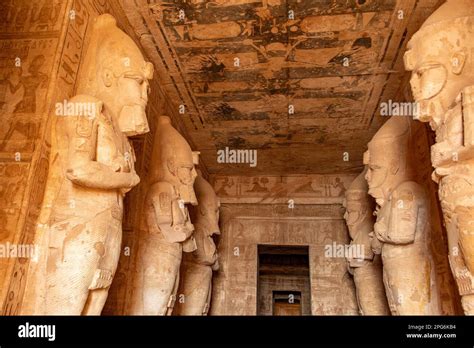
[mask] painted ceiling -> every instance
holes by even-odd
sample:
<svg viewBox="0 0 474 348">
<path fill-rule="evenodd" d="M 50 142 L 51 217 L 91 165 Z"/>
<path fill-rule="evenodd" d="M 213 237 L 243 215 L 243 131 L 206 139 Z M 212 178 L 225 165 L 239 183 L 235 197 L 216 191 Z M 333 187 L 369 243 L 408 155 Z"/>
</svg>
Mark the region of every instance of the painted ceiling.
<svg viewBox="0 0 474 348">
<path fill-rule="evenodd" d="M 122 6 L 147 55 L 154 63 L 160 83 L 175 112 L 172 117 L 193 148 L 201 152 L 201 162 L 210 174 L 243 175 L 266 174 L 270 175 L 293 174 L 355 173 L 362 169 L 362 155 L 370 138 L 383 122 L 383 117 L 379 116 L 380 103 L 390 100 L 403 101 L 407 96 L 407 74 L 404 70 L 402 59 L 406 43 L 411 36 L 442 1 L 434 0 L 186 0 L 165 1 L 123 0 Z M 257 165 L 219 163 L 217 152 L 226 148 L 257 150 Z"/>
</svg>

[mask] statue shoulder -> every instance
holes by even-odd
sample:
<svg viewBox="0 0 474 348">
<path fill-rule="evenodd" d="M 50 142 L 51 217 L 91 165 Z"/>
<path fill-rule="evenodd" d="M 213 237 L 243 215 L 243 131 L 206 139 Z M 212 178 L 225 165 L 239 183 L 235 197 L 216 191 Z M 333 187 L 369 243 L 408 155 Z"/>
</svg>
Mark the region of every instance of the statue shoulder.
<svg viewBox="0 0 474 348">
<path fill-rule="evenodd" d="M 176 191 L 173 185 L 168 182 L 164 181 L 158 181 L 149 186 L 149 188 L 147 194 L 147 198 L 150 199 L 157 197 L 161 199 L 168 200 L 172 200 L 177 198 Z"/>
<path fill-rule="evenodd" d="M 69 99 L 70 102 L 81 102 L 98 103 L 102 103 L 102 101 L 96 97 L 89 95 L 83 94 L 79 94 L 74 96 Z"/>
<path fill-rule="evenodd" d="M 395 190 L 392 193 L 392 199 L 399 200 L 407 200 L 426 199 L 426 192 L 424 187 L 418 183 L 414 181 L 406 181 L 397 186 Z"/>
</svg>

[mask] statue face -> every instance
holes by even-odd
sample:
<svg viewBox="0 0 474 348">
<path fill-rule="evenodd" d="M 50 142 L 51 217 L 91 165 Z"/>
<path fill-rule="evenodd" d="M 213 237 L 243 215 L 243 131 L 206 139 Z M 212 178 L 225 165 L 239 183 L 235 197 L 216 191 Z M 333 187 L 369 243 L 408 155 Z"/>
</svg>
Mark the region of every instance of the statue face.
<svg viewBox="0 0 474 348">
<path fill-rule="evenodd" d="M 371 160 L 367 163 L 368 165 L 367 172 L 365 177 L 367 181 L 369 188 L 368 192 L 371 196 L 375 198 L 377 204 L 382 206 L 386 198 L 384 187 L 387 181 L 388 175 L 388 169 L 385 162 L 381 161 L 376 161 L 376 159 L 372 159 L 373 156 L 371 156 Z"/>
<path fill-rule="evenodd" d="M 215 262 L 217 259 L 217 249 L 212 236 L 208 235 L 195 233 L 195 237 L 197 248 L 195 254 L 198 258 L 200 257 L 210 261 L 211 262 Z"/>
<path fill-rule="evenodd" d="M 215 194 L 209 184 L 205 185 L 198 181 L 197 184 L 197 190 L 206 190 L 204 191 L 199 191 L 200 195 L 199 205 L 193 209 L 194 214 L 192 217 L 196 228 L 195 235 L 197 247 L 195 253 L 195 257 L 204 259 L 208 262 L 212 262 L 216 263 L 217 259 L 217 247 L 212 236 L 220 234 L 219 224 L 219 212 L 220 202 Z M 200 180 L 205 181 L 201 177 Z"/>
<path fill-rule="evenodd" d="M 210 237 L 214 235 L 220 235 L 219 220 L 219 211 L 220 203 L 216 197 L 216 200 L 211 202 L 205 202 L 204 204 L 200 204 L 199 207 L 201 215 L 205 217 L 207 225 L 207 232 Z"/>
<path fill-rule="evenodd" d="M 362 204 L 359 200 L 353 199 L 344 199 L 343 205 L 346 209 L 344 216 L 344 218 L 348 227 L 351 238 L 354 239 L 358 229 L 358 225 L 362 222 L 363 216 L 363 212 L 364 208 Z"/>
<path fill-rule="evenodd" d="M 197 162 L 197 154 L 192 151 L 189 145 L 182 135 L 172 126 L 170 117 L 166 116 L 159 116 L 158 121 L 154 144 L 153 155 L 156 159 L 152 163 L 149 180 L 166 181 L 173 185 L 183 203 L 188 204 L 197 205 L 197 199 L 194 190 L 194 184 L 197 174 L 195 167 L 195 162 Z"/>
<path fill-rule="evenodd" d="M 430 26 L 417 33 L 408 45 L 408 50 L 405 54 L 404 60 L 406 69 L 412 71 L 410 83 L 414 99 L 418 104 L 418 114 L 415 118 L 425 122 L 430 122 L 433 129 L 437 128 L 442 121 L 444 115 L 461 91 L 466 87 L 472 84 L 474 77 L 474 67 L 471 62 L 472 38 L 468 37 L 468 32 L 463 25 L 463 21 L 452 21 L 452 23 L 446 22 Z"/>
<path fill-rule="evenodd" d="M 368 186 L 368 194 L 375 198 L 377 204 L 381 206 L 389 199 L 392 192 L 395 187 L 402 182 L 412 180 L 413 173 L 411 165 L 412 161 L 409 142 L 410 126 L 411 120 L 405 117 L 391 117 L 376 133 L 368 145 L 368 150 L 364 155 L 364 164 L 367 165 L 367 172 L 365 176 Z"/>
<path fill-rule="evenodd" d="M 116 114 L 118 121 L 118 125 L 121 131 L 128 136 L 132 136 L 147 133 L 149 129 L 145 111 L 148 99 L 149 87 L 148 79 L 150 76 L 152 69 L 149 64 L 141 60 L 139 64 L 127 64 L 129 68 L 116 71 L 106 68 L 102 70 L 103 78 L 103 84 L 99 92 L 101 98 L 108 102 L 106 105 Z M 130 58 L 126 57 L 123 62 L 127 62 Z M 140 59 L 137 56 L 136 60 Z M 140 70 L 139 66 L 143 67 Z"/>
<path fill-rule="evenodd" d="M 127 136 L 131 136 L 145 133 L 149 131 L 148 123 L 146 118 L 145 109 L 148 99 L 149 86 L 148 82 L 153 76 L 153 65 L 145 60 L 137 44 L 117 26 L 116 20 L 110 14 L 103 14 L 95 19 L 92 34 L 84 63 L 85 70 L 81 73 L 85 76 L 80 79 L 77 90 L 78 94 L 86 94 L 94 96 L 104 102 L 104 112 L 111 117 L 118 128 Z"/>
<path fill-rule="evenodd" d="M 194 190 L 194 182 L 197 176 L 197 173 L 195 169 L 194 165 L 191 161 L 190 163 L 178 163 L 176 169 L 176 176 L 179 182 L 178 186 L 178 190 L 181 198 L 185 203 L 189 203 L 197 206 L 197 199 Z"/>
<path fill-rule="evenodd" d="M 117 99 L 121 101 L 121 107 L 119 115 L 119 124 L 120 130 L 128 136 L 132 136 L 147 133 L 149 129 L 145 111 L 148 99 L 149 88 L 149 84 L 142 71 L 129 71 L 118 78 L 117 81 L 118 98 Z"/>
<path fill-rule="evenodd" d="M 220 202 L 211 185 L 200 175 L 195 182 L 195 190 L 197 194 L 199 203 L 196 210 L 195 208 L 194 222 L 203 227 L 202 229 L 207 236 L 211 237 L 215 234 L 220 234 L 219 221 L 219 214 Z"/>
</svg>

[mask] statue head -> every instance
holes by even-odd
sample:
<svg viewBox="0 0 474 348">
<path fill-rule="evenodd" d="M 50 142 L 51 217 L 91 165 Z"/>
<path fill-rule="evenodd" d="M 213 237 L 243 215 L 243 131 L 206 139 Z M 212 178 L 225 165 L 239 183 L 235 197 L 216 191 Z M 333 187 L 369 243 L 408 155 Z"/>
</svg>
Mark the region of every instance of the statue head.
<svg viewBox="0 0 474 348">
<path fill-rule="evenodd" d="M 389 197 L 392 191 L 402 182 L 412 180 L 413 175 L 410 151 L 411 120 L 407 117 L 391 117 L 377 132 L 368 144 L 368 149 L 364 154 L 364 163 L 367 167 L 366 179 L 369 187 L 368 193 L 374 198 L 379 206 L 382 206 Z"/>
<path fill-rule="evenodd" d="M 84 58 L 82 74 L 79 79 L 77 93 L 91 95 L 103 101 L 105 110 L 117 123 L 121 131 L 128 136 L 146 133 L 149 129 L 145 111 L 148 98 L 149 86 L 148 81 L 153 77 L 153 65 L 145 60 L 139 48 L 132 39 L 117 27 L 115 18 L 107 13 L 96 18 L 93 28 L 89 46 Z"/>
<path fill-rule="evenodd" d="M 150 171 L 149 178 L 150 182 L 165 181 L 171 183 L 176 189 L 184 203 L 188 203 L 196 205 L 197 201 L 193 186 L 197 175 L 195 167 L 198 160 L 198 153 L 192 151 L 189 145 L 182 135 L 172 126 L 171 119 L 167 116 L 159 116 L 155 136 L 154 147 L 152 157 L 153 159 Z"/>
<path fill-rule="evenodd" d="M 193 254 L 198 263 L 200 260 L 213 265 L 217 260 L 217 253 L 216 246 L 213 239 L 213 235 L 220 235 L 219 222 L 219 215 L 220 201 L 211 185 L 203 178 L 200 172 L 195 181 L 194 186 L 198 202 L 198 205 L 191 209 L 191 219 L 195 229 L 194 236 L 196 240 L 197 248 Z"/>
<path fill-rule="evenodd" d="M 413 73 L 410 82 L 414 99 L 418 104 L 418 114 L 415 118 L 425 122 L 429 121 L 434 129 L 440 124 L 443 116 L 462 90 L 474 82 L 474 5 L 471 0 L 448 0 L 426 20 L 419 31 L 414 34 L 407 46 L 407 51 L 404 57 L 405 68 Z"/>
<path fill-rule="evenodd" d="M 356 239 L 357 235 L 362 230 L 364 224 L 373 225 L 374 219 L 373 215 L 374 207 L 373 201 L 368 194 L 368 185 L 365 178 L 367 170 L 366 166 L 364 171 L 356 177 L 349 187 L 345 192 L 345 197 L 342 205 L 345 207 L 346 211 L 344 215 L 351 239 Z"/>
</svg>

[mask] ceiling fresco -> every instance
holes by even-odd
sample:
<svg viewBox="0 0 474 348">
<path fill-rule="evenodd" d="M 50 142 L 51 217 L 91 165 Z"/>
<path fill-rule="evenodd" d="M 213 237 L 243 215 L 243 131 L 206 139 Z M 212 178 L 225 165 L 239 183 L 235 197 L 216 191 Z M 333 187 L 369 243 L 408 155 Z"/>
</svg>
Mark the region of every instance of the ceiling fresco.
<svg viewBox="0 0 474 348">
<path fill-rule="evenodd" d="M 362 155 L 370 138 L 384 121 L 379 114 L 381 101 L 406 99 L 406 75 L 402 62 L 403 51 L 407 41 L 425 19 L 442 2 L 435 0 L 224 0 L 208 1 L 196 0 L 156 1 L 123 1 L 123 7 L 147 54 L 154 62 L 159 80 L 176 111 L 173 118 L 195 149 L 201 151 L 201 161 L 210 174 L 249 175 L 257 174 L 354 173 L 362 169 Z M 224 148 L 257 150 L 258 165 L 219 163 L 217 153 Z"/>
</svg>

